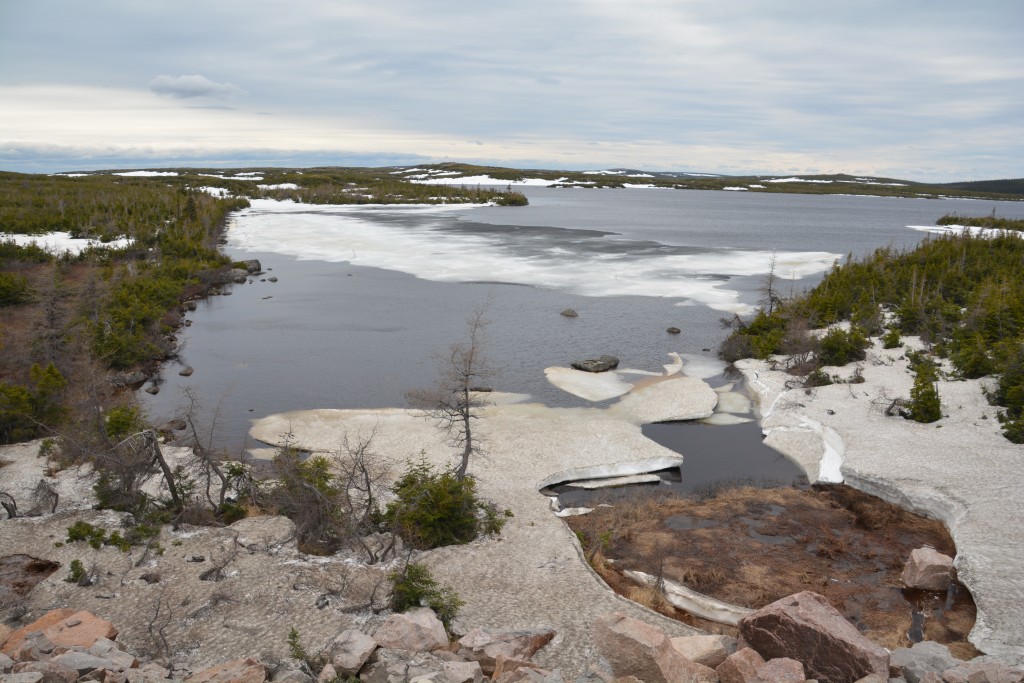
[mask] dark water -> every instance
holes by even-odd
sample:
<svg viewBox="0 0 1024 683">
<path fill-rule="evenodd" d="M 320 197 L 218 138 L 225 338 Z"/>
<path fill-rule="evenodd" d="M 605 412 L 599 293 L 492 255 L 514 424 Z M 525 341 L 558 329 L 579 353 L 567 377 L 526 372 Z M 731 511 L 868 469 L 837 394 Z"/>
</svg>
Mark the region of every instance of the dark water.
<svg viewBox="0 0 1024 683">
<path fill-rule="evenodd" d="M 658 371 L 670 352 L 712 355 L 724 333 L 718 321 L 732 313 L 700 304 L 722 296 L 744 305 L 755 304 L 771 251 L 859 255 L 884 244 L 913 245 L 926 235 L 904 226 L 932 224 L 942 213 L 987 214 L 997 205 L 999 215 L 1024 216 L 1024 204 L 981 202 L 652 190 L 564 190 L 525 188 L 532 205 L 523 208 L 493 207 L 425 212 L 350 207 L 336 214 L 284 215 L 255 211 L 229 231 L 233 258 L 259 258 L 278 282 L 259 281 L 234 287 L 232 296 L 212 297 L 189 315 L 193 325 L 180 331 L 182 363 L 196 369 L 191 378 L 178 377 L 179 365 L 166 367 L 159 395 L 139 394 L 154 421 L 170 418 L 182 403 L 181 388 L 191 387 L 209 415 L 217 415 L 214 443 L 234 451 L 241 447 L 251 419 L 278 412 L 313 408 L 402 407 L 407 390 L 430 385 L 436 376 L 436 355 L 461 338 L 468 315 L 483 306 L 490 321 L 485 348 L 498 373 L 490 384 L 498 390 L 526 393 L 548 405 L 590 405 L 547 384 L 542 369 L 601 354 L 618 355 L 622 366 Z M 821 272 L 791 281 L 795 290 L 815 284 Z M 569 307 L 580 315 L 572 320 L 558 314 Z M 261 253 L 250 250 L 258 243 L 274 247 Z M 682 328 L 682 335 L 667 335 L 669 325 Z"/>
</svg>

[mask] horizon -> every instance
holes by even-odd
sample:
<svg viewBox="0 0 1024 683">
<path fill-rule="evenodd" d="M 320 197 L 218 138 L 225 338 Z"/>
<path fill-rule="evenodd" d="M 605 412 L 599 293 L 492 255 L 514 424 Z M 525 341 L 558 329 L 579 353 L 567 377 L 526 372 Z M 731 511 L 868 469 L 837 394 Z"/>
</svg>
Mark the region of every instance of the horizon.
<svg viewBox="0 0 1024 683">
<path fill-rule="evenodd" d="M 1000 0 L 885 3 L 875 0 L 837 7 L 801 0 L 780 3 L 649 0 L 629 5 L 608 0 L 573 0 L 477 6 L 446 0 L 425 5 L 407 0 L 335 3 L 313 0 L 256 8 L 240 0 L 143 4 L 120 0 L 84 4 L 63 0 L 4 5 L 0 19 L 0 169 L 27 172 L 194 166 L 212 168 L 412 165 L 453 161 L 525 169 L 574 170 L 616 168 L 713 173 L 730 176 L 844 174 L 941 182 L 1024 177 L 1024 4 Z"/>
</svg>

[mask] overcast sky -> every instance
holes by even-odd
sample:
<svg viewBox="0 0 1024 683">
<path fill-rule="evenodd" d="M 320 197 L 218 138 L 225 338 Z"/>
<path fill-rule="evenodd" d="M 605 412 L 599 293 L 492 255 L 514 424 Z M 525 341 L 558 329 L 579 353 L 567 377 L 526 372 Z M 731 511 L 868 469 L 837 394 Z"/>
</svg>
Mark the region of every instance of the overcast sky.
<svg viewBox="0 0 1024 683">
<path fill-rule="evenodd" d="M 529 167 L 580 169 L 614 167 L 735 173 L 848 173 L 941 181 L 1024 176 L 1024 2 L 1013 0 L 790 1 L 786 0 L 275 0 L 0 0 L 0 169 L 27 171 L 172 166 L 386 165 L 451 160 Z"/>
</svg>

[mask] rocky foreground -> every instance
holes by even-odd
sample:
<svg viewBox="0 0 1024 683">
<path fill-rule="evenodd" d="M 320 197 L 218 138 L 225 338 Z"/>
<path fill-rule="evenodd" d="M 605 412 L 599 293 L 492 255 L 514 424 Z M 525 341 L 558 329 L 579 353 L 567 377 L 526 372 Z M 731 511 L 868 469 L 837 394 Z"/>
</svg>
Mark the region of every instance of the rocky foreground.
<svg viewBox="0 0 1024 683">
<path fill-rule="evenodd" d="M 482 683 L 485 678 L 496 683 L 564 683 L 561 669 L 545 669 L 532 662 L 532 657 L 557 635 L 549 629 L 494 632 L 476 629 L 453 641 L 432 610 L 421 608 L 402 614 L 392 614 L 370 633 L 350 628 L 339 633 L 320 653 L 306 654 L 296 642 L 288 659 L 261 660 L 258 656 L 239 658 L 194 671 L 178 662 L 142 660 L 117 641 L 118 629 L 111 623 L 88 612 L 69 609 L 54 610 L 15 631 L 0 625 L 0 683 L 164 683 L 181 680 L 191 683 L 339 683 L 346 681 L 373 683 Z M 1024 671 L 983 657 L 966 663 L 952 657 L 945 647 L 929 641 L 891 653 L 867 640 L 820 596 L 805 591 L 767 606 L 740 621 L 740 638 L 705 635 L 672 638 L 646 622 L 616 612 L 601 616 L 591 627 L 601 655 L 575 683 L 799 683 L 812 680 L 840 683 L 902 681 L 910 683 L 1021 683 Z"/>
</svg>

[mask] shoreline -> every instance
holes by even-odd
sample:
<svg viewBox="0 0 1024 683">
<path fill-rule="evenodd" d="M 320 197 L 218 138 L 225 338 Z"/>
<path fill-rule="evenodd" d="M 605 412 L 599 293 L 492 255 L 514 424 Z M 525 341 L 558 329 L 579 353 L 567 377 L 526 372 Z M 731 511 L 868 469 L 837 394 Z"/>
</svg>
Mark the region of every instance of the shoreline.
<svg viewBox="0 0 1024 683">
<path fill-rule="evenodd" d="M 977 620 L 969 639 L 980 651 L 1018 664 L 1024 660 L 1024 562 L 1024 473 L 1019 466 L 1024 447 L 1009 442 L 1001 435 L 995 407 L 988 404 L 982 392 L 983 380 L 938 381 L 943 418 L 932 424 L 920 424 L 897 417 L 885 417 L 880 406 L 898 396 L 908 397 L 913 381 L 901 348 L 885 351 L 876 339 L 865 361 L 859 363 L 866 382 L 859 384 L 835 384 L 808 390 L 785 386 L 794 377 L 782 371 L 772 370 L 767 362 L 747 359 L 736 362 L 757 405 L 765 443 L 800 465 L 811 482 L 840 480 L 845 484 L 945 523 L 957 546 L 956 566 L 960 581 L 968 588 L 978 606 Z M 850 375 L 855 365 L 825 369 L 829 374 Z M 910 338 L 904 341 L 920 347 L 919 341 Z"/>
</svg>

